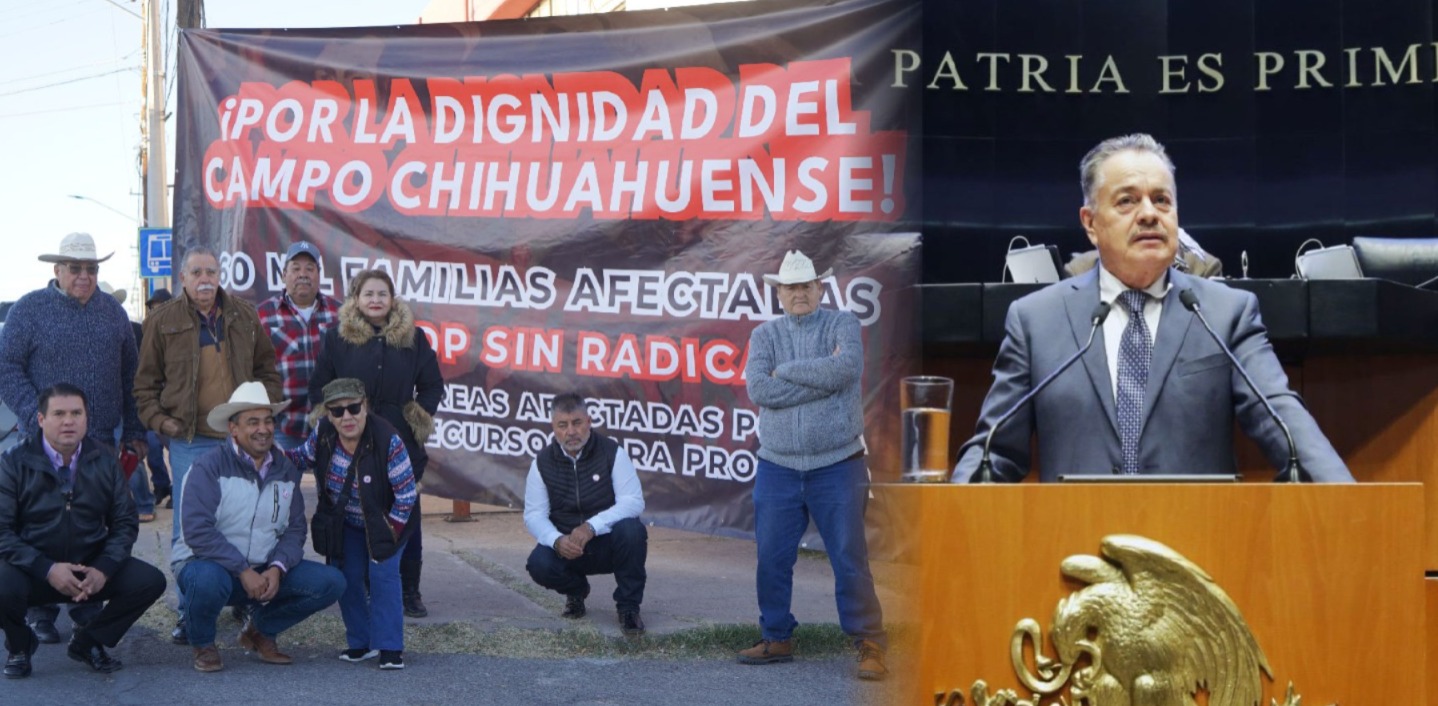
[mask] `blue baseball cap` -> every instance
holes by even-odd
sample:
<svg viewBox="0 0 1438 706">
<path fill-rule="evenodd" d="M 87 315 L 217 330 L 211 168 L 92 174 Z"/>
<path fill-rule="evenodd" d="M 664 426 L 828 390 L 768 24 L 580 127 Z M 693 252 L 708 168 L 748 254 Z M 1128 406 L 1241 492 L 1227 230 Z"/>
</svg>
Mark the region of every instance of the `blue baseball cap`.
<svg viewBox="0 0 1438 706">
<path fill-rule="evenodd" d="M 308 242 L 296 242 L 290 246 L 287 252 L 285 262 L 286 265 L 298 255 L 308 255 L 316 264 L 320 264 L 320 254 L 318 248 Z"/>
</svg>

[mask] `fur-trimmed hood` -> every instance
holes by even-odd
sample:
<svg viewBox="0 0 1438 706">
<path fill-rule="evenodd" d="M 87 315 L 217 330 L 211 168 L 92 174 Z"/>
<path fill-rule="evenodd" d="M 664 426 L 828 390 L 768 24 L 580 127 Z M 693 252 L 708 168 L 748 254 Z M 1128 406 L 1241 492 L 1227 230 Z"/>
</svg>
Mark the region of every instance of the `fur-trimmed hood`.
<svg viewBox="0 0 1438 706">
<path fill-rule="evenodd" d="M 404 301 L 396 298 L 385 325 L 381 328 L 379 335 L 383 336 L 387 344 L 396 348 L 413 349 L 416 330 L 412 311 Z M 360 346 L 367 342 L 375 335 L 373 327 L 359 310 L 356 301 L 352 298 L 346 300 L 339 310 L 339 336 L 353 345 Z"/>
</svg>

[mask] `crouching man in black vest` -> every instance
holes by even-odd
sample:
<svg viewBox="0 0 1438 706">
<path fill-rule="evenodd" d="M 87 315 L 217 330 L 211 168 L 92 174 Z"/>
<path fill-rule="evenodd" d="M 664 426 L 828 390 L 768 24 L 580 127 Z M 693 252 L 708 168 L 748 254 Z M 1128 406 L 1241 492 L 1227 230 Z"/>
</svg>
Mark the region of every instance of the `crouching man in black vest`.
<svg viewBox="0 0 1438 706">
<path fill-rule="evenodd" d="M 588 575 L 613 573 L 617 586 L 613 594 L 623 634 L 634 636 L 645 632 L 640 612 L 646 580 L 647 530 L 638 518 L 644 507 L 642 491 L 634 466 L 624 449 L 614 439 L 591 433 L 590 420 L 583 398 L 571 392 L 553 398 L 551 416 L 555 440 L 542 449 L 531 464 L 526 484 L 524 519 L 527 529 L 539 542 L 527 561 L 527 571 L 538 584 L 566 596 L 566 607 L 561 617 L 576 619 L 586 615 L 585 600 L 590 590 Z"/>
</svg>

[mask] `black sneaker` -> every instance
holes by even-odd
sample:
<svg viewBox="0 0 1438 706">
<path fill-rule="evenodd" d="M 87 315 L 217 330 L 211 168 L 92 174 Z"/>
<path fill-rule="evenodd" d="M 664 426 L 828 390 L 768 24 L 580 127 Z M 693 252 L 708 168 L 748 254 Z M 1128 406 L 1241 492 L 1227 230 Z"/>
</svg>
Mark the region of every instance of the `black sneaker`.
<svg viewBox="0 0 1438 706">
<path fill-rule="evenodd" d="M 561 613 L 561 617 L 569 619 L 576 619 L 583 618 L 587 613 L 584 596 L 578 595 L 570 595 L 566 597 L 566 603 L 564 611 Z"/>
<path fill-rule="evenodd" d="M 402 652 L 393 650 L 381 650 L 379 653 L 379 668 L 383 670 L 395 670 L 404 669 L 404 662 Z"/>
<path fill-rule="evenodd" d="M 171 634 L 171 643 L 178 645 L 189 645 L 186 630 L 185 619 L 181 618 L 176 622 Z"/>
<path fill-rule="evenodd" d="M 352 649 L 347 649 L 340 653 L 339 659 L 346 662 L 357 663 L 380 656 L 380 651 L 366 648 L 354 648 Z"/>
<path fill-rule="evenodd" d="M 619 621 L 622 633 L 627 636 L 639 636 L 645 634 L 645 627 L 639 613 L 639 609 L 627 610 L 620 609 L 618 612 Z"/>
</svg>

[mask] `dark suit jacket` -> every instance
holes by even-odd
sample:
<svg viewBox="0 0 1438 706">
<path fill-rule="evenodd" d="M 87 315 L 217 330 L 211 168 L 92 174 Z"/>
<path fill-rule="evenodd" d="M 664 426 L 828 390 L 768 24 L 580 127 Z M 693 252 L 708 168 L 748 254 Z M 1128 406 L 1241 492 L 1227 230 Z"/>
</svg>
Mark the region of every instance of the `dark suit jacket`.
<svg viewBox="0 0 1438 706">
<path fill-rule="evenodd" d="M 1290 428 L 1305 472 L 1316 481 L 1352 482 L 1352 476 L 1289 384 L 1267 337 L 1254 294 L 1170 270 L 1171 287 L 1164 300 L 1145 395 L 1144 426 L 1140 442 L 1140 463 L 1144 473 L 1236 474 L 1232 435 L 1235 418 L 1278 470 L 1286 466 L 1289 451 L 1283 435 L 1196 317 L 1179 301 L 1179 291 L 1192 289 L 1207 319 L 1232 350 Z M 1121 467 L 1122 455 L 1102 328 L 1086 355 L 998 430 L 992 445 L 993 468 L 999 480 L 1016 481 L 1027 475 L 1031 466 L 1031 437 L 1037 433 L 1042 481 L 1054 481 L 1061 474 L 1111 474 Z M 993 368 L 994 382 L 982 407 L 976 435 L 962 446 L 953 479 L 957 482 L 971 481 L 980 461 L 984 439 L 994 422 L 1030 389 L 1082 346 L 1090 331 L 1090 317 L 1100 298 L 1097 269 L 1023 297 L 1012 305 L 1006 318 L 1006 335 Z"/>
</svg>

